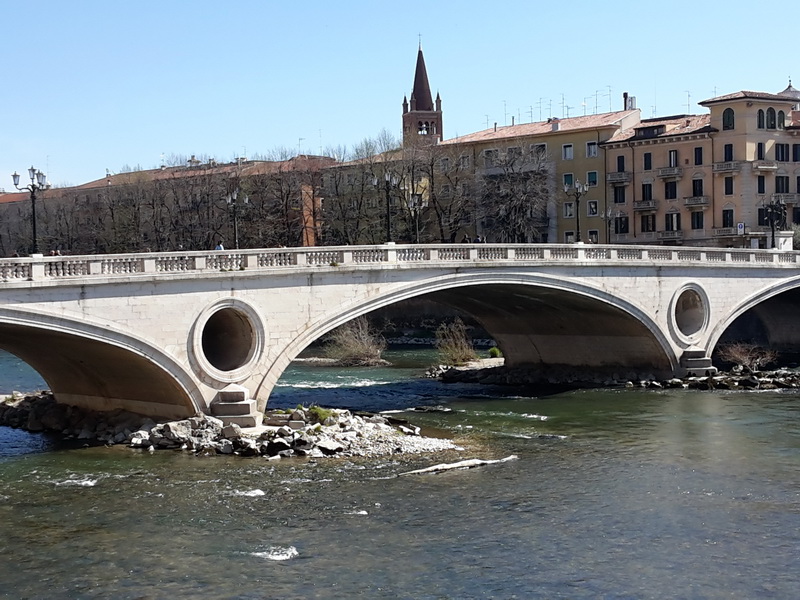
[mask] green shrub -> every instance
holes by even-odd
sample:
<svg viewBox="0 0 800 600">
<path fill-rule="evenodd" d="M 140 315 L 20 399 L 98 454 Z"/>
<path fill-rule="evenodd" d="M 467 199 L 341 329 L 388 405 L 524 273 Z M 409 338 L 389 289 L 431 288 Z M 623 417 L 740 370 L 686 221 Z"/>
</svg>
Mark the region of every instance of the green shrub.
<svg viewBox="0 0 800 600">
<path fill-rule="evenodd" d="M 502 353 L 500 349 L 496 347 L 491 347 L 488 352 L 490 358 L 498 358 L 502 357 Z"/>
</svg>

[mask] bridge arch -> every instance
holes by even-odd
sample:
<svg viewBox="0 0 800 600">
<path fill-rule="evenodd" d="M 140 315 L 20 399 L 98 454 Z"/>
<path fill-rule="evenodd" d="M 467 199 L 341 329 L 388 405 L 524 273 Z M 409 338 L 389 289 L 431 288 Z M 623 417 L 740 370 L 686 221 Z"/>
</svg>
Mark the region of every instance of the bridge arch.
<svg viewBox="0 0 800 600">
<path fill-rule="evenodd" d="M 557 368 L 569 367 L 612 372 L 637 371 L 666 376 L 674 372 L 680 362 L 667 335 L 645 310 L 626 300 L 582 282 L 539 273 L 514 272 L 501 274 L 483 272 L 471 273 L 460 272 L 425 281 L 409 284 L 380 295 L 358 299 L 336 311 L 324 315 L 292 340 L 268 368 L 269 378 L 274 383 L 293 359 L 312 342 L 342 324 L 377 309 L 423 295 L 475 317 L 499 344 L 509 366 Z M 264 379 L 259 387 L 270 387 Z"/>
<path fill-rule="evenodd" d="M 83 320 L 79 322 L 62 316 L 20 309 L 0 308 L 0 347 L 22 359 L 42 376 L 58 402 L 94 410 L 110 410 L 119 408 L 155 417 L 178 418 L 194 415 L 204 407 L 202 395 L 191 375 L 176 361 L 157 348 L 143 340 L 105 326 Z"/>
<path fill-rule="evenodd" d="M 770 285 L 752 294 L 739 303 L 723 318 L 718 319 L 714 328 L 708 334 L 708 350 L 709 354 L 715 349 L 725 334 L 739 318 L 752 310 L 767 334 L 771 345 L 780 346 L 791 345 L 800 350 L 800 299 L 800 275 Z"/>
</svg>

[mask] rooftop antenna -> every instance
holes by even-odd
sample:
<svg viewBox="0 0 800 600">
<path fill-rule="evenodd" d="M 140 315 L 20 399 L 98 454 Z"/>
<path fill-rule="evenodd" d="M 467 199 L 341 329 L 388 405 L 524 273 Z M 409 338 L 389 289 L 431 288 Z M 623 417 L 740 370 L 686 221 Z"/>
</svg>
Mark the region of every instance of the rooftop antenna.
<svg viewBox="0 0 800 600">
<path fill-rule="evenodd" d="M 321 129 L 318 130 L 319 135 L 319 139 L 320 143 L 319 148 L 319 155 L 322 156 L 323 154 L 322 134 Z"/>
<path fill-rule="evenodd" d="M 548 103 L 549 107 L 548 112 L 548 118 L 552 118 L 552 99 L 549 99 Z"/>
<path fill-rule="evenodd" d="M 691 95 L 690 91 L 686 90 L 687 96 L 687 114 L 690 113 L 691 101 Z"/>
<path fill-rule="evenodd" d="M 486 129 L 490 128 L 489 127 L 489 118 L 488 114 L 485 115 L 486 121 Z"/>
<path fill-rule="evenodd" d="M 596 90 L 595 95 L 595 105 L 594 114 L 597 114 L 599 109 L 598 108 L 598 101 L 600 93 L 600 91 L 598 90 Z"/>
<path fill-rule="evenodd" d="M 506 102 L 504 99 L 503 103 L 504 107 L 504 126 L 507 125 L 507 115 L 508 115 L 506 106 Z"/>
<path fill-rule="evenodd" d="M 298 139 L 298 157 L 301 153 L 301 142 L 305 140 L 306 139 L 301 137 L 299 138 Z"/>
<path fill-rule="evenodd" d="M 528 113 L 530 116 L 530 121 L 532 124 L 533 120 L 533 106 L 531 105 Z"/>
<path fill-rule="evenodd" d="M 542 121 L 542 114 L 543 100 L 540 96 L 538 103 L 537 102 L 537 106 L 539 110 L 539 121 Z"/>
<path fill-rule="evenodd" d="M 612 87 L 609 85 L 607 85 L 608 96 L 609 100 L 609 112 L 613 112 L 612 105 Z"/>
</svg>

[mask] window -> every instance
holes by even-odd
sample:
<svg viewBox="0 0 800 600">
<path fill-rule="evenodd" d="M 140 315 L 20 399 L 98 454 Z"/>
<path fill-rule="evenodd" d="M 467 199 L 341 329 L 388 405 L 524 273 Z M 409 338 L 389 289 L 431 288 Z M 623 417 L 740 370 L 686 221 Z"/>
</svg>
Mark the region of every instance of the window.
<svg viewBox="0 0 800 600">
<path fill-rule="evenodd" d="M 614 218 L 614 233 L 618 235 L 621 234 L 627 234 L 629 231 L 629 221 L 627 216 L 618 216 Z"/>
<path fill-rule="evenodd" d="M 723 209 L 722 214 L 722 226 L 727 228 L 734 227 L 734 210 L 730 208 L 726 209 Z"/>
<path fill-rule="evenodd" d="M 592 217 L 598 215 L 598 200 L 591 200 L 587 202 L 587 216 Z"/>
<path fill-rule="evenodd" d="M 619 155 L 618 157 L 617 155 L 617 172 L 624 172 L 625 170 L 625 158 L 623 155 Z"/>
<path fill-rule="evenodd" d="M 775 143 L 775 160 L 781 162 L 785 162 L 789 161 L 789 143 Z"/>
<path fill-rule="evenodd" d="M 643 154 L 643 167 L 645 171 L 649 171 L 652 170 L 652 153 L 648 152 L 647 152 Z"/>
<path fill-rule="evenodd" d="M 451 190 L 452 192 L 451 186 L 448 184 L 443 184 L 441 188 L 441 195 L 444 197 L 449 197 L 451 194 Z"/>
<path fill-rule="evenodd" d="M 734 191 L 734 184 L 733 177 L 728 176 L 724 178 L 724 195 L 733 195 Z"/>
<path fill-rule="evenodd" d="M 586 183 L 591 187 L 593 187 L 597 186 L 598 182 L 598 173 L 595 171 L 589 171 L 591 172 L 587 172 L 587 176 Z"/>
<path fill-rule="evenodd" d="M 796 224 L 800 223 L 800 207 L 793 207 L 792 214 L 792 224 Z"/>
<path fill-rule="evenodd" d="M 442 172 L 446 172 L 449 170 L 450 162 L 449 158 L 444 157 L 446 158 L 441 158 L 440 163 L 440 168 Z"/>
<path fill-rule="evenodd" d="M 468 197 L 470 194 L 470 188 L 469 183 L 465 182 L 461 184 L 461 193 L 462 197 Z"/>
<path fill-rule="evenodd" d="M 701 211 L 692 211 L 691 214 L 691 230 L 702 230 L 704 227 L 704 213 Z"/>
<path fill-rule="evenodd" d="M 586 158 L 593 158 L 598 156 L 598 146 L 597 142 L 587 142 L 586 147 Z"/>
<path fill-rule="evenodd" d="M 496 165 L 497 159 L 497 150 L 493 149 L 484 151 L 484 167 L 490 168 Z"/>
<path fill-rule="evenodd" d="M 547 145 L 544 143 L 540 143 L 531 145 L 531 151 L 535 158 L 540 159 L 544 159 L 547 154 Z"/>
<path fill-rule="evenodd" d="M 777 128 L 780 129 L 784 129 L 785 127 L 785 115 L 784 111 L 779 111 L 778 113 L 777 124 Z"/>
<path fill-rule="evenodd" d="M 757 194 L 761 194 L 762 195 L 766 193 L 765 176 L 761 175 L 757 176 Z"/>
<path fill-rule="evenodd" d="M 619 204 L 625 203 L 626 201 L 625 186 L 614 186 L 614 203 Z"/>
<path fill-rule="evenodd" d="M 733 156 L 734 156 L 733 149 L 733 144 L 724 144 L 723 160 L 726 162 L 734 161 Z"/>
<path fill-rule="evenodd" d="M 702 165 L 703 163 L 703 148 L 701 147 L 695 147 L 694 150 L 694 164 L 697 165 Z"/>
<path fill-rule="evenodd" d="M 574 202 L 565 202 L 563 205 L 563 218 L 574 218 Z"/>
<path fill-rule="evenodd" d="M 595 244 L 599 243 L 599 231 L 597 230 L 588 230 L 588 234 L 589 242 L 593 244 Z"/>
<path fill-rule="evenodd" d="M 677 150 L 669 150 L 668 157 L 669 164 L 667 165 L 670 167 L 677 167 L 678 165 L 678 154 Z"/>
<path fill-rule="evenodd" d="M 675 212 L 673 213 L 667 213 L 665 216 L 665 231 L 681 231 L 680 213 Z"/>
<path fill-rule="evenodd" d="M 575 235 L 573 231 L 566 231 L 564 234 L 564 239 L 565 243 L 570 244 L 575 243 Z"/>
<path fill-rule="evenodd" d="M 703 184 L 703 179 L 692 179 L 692 197 L 698 197 L 703 196 L 704 187 Z"/>
<path fill-rule="evenodd" d="M 757 160 L 764 160 L 764 143 L 760 142 L 758 143 L 757 144 Z"/>
<path fill-rule="evenodd" d="M 770 224 L 769 221 L 767 210 L 765 207 L 759 207 L 758 210 L 758 215 L 757 217 L 759 226 L 767 226 Z"/>
<path fill-rule="evenodd" d="M 652 183 L 642 183 L 642 201 L 649 201 L 653 200 Z"/>
<path fill-rule="evenodd" d="M 355 175 L 352 173 L 348 173 L 346 179 L 347 184 L 350 185 L 354 185 L 355 181 Z"/>
<path fill-rule="evenodd" d="M 800 193 L 800 176 L 797 177 L 796 187 L 796 191 L 799 195 Z"/>
<path fill-rule="evenodd" d="M 656 231 L 656 214 L 648 214 L 646 215 L 641 215 L 640 219 L 641 231 L 645 233 L 652 232 Z"/>
<path fill-rule="evenodd" d="M 766 129 L 776 129 L 776 114 L 774 109 L 771 107 L 767 109 L 766 118 Z"/>
<path fill-rule="evenodd" d="M 520 147 L 512 147 L 507 149 L 507 161 L 509 164 L 513 164 L 522 157 L 522 152 Z"/>
<path fill-rule="evenodd" d="M 664 194 L 665 199 L 672 200 L 677 199 L 677 181 L 666 181 L 665 184 Z"/>
<path fill-rule="evenodd" d="M 776 176 L 775 181 L 775 192 L 779 194 L 785 194 L 789 193 L 789 176 Z"/>
<path fill-rule="evenodd" d="M 563 175 L 563 185 L 569 187 L 573 186 L 574 178 L 572 173 L 566 173 L 564 174 Z"/>
<path fill-rule="evenodd" d="M 757 128 L 760 129 L 764 129 L 765 127 L 765 114 L 763 110 L 759 108 L 757 115 Z"/>
<path fill-rule="evenodd" d="M 723 130 L 734 130 L 734 111 L 730 108 L 726 108 L 723 113 L 722 121 L 723 125 Z"/>
<path fill-rule="evenodd" d="M 792 161 L 795 162 L 800 162 L 800 144 L 793 144 L 792 147 Z"/>
<path fill-rule="evenodd" d="M 566 144 L 562 146 L 562 160 L 573 160 L 573 144 Z"/>
<path fill-rule="evenodd" d="M 470 156 L 466 155 L 463 155 L 459 157 L 459 165 L 460 169 L 465 170 L 469 169 L 470 167 Z"/>
</svg>

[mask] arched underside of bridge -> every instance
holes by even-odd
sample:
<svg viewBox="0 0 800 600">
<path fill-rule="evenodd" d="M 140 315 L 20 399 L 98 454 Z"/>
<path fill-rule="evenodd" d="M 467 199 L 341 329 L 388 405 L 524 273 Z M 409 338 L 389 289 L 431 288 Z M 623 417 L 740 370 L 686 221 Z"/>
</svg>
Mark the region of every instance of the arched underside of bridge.
<svg viewBox="0 0 800 600">
<path fill-rule="evenodd" d="M 674 365 L 663 345 L 642 321 L 625 311 L 599 299 L 569 291 L 532 285 L 494 284 L 457 287 L 431 293 L 425 297 L 471 315 L 492 335 L 506 358 L 506 365 L 510 367 L 534 367 L 555 373 L 560 369 L 610 373 L 618 371 L 669 377 L 674 371 Z"/>
<path fill-rule="evenodd" d="M 800 354 L 800 288 L 793 288 L 779 293 L 762 301 L 746 310 L 728 325 L 716 344 L 717 347 L 727 342 L 744 341 L 771 348 L 779 352 Z"/>
<path fill-rule="evenodd" d="M 0 323 L 0 347 L 17 356 L 36 370 L 44 379 L 58 402 L 98 411 L 112 410 L 119 408 L 153 417 L 178 418 L 194 415 L 198 411 L 187 392 L 175 377 L 143 355 L 110 343 L 45 328 L 13 323 Z"/>
</svg>

